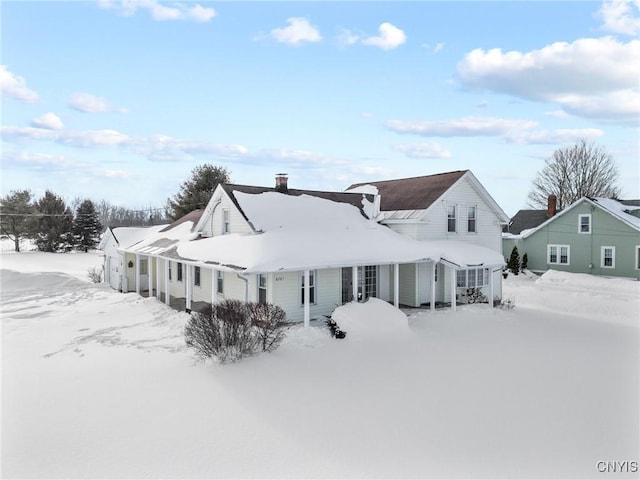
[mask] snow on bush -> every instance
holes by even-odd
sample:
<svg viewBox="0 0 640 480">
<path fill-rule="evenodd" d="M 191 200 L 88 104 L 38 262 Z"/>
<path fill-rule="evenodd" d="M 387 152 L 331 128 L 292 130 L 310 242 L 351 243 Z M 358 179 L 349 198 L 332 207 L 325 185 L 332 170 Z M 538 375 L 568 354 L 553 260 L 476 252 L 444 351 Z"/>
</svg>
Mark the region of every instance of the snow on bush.
<svg viewBox="0 0 640 480">
<path fill-rule="evenodd" d="M 385 301 L 375 298 L 369 298 L 366 302 L 362 303 L 352 302 L 336 308 L 332 315 L 333 320 L 335 320 L 341 330 L 347 332 L 347 338 L 382 337 L 407 333 L 409 330 L 407 316 L 401 311 Z"/>
</svg>

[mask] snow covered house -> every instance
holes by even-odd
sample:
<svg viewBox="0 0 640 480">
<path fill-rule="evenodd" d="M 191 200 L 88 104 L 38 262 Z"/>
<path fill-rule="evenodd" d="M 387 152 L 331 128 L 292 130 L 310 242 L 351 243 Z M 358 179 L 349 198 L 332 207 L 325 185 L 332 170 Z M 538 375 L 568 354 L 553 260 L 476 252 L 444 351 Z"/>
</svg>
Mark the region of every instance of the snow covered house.
<svg viewBox="0 0 640 480">
<path fill-rule="evenodd" d="M 510 255 L 512 248 L 517 245 L 520 258 L 526 253 L 528 257 L 528 269 L 538 273 L 551 269 L 577 273 L 584 273 L 598 275 L 628 277 L 640 279 L 640 200 L 616 200 L 598 197 L 592 198 L 583 197 L 562 211 L 556 213 L 554 199 L 550 198 L 547 211 L 540 211 L 534 222 L 532 215 L 518 213 L 512 222 L 509 231 L 503 233 L 503 249 L 505 256 Z M 530 223 L 523 222 L 524 218 L 530 218 Z M 516 221 L 517 217 L 521 218 L 515 228 Z"/>
<path fill-rule="evenodd" d="M 496 252 L 502 252 L 501 236 L 502 226 L 508 222 L 508 217 L 469 169 L 432 175 L 351 185 L 347 191 L 372 191 L 379 195 L 379 212 L 377 218 L 381 224 L 404 236 L 421 241 L 445 240 L 480 246 Z M 482 288 L 486 296 L 488 283 L 493 282 L 495 296 L 501 298 L 501 272 L 497 269 L 492 270 L 490 279 L 487 275 L 486 268 L 479 261 L 477 267 L 470 264 L 469 268 L 451 269 L 446 268 L 446 262 L 405 264 L 400 267 L 401 303 L 410 306 L 418 306 L 430 302 L 435 294 L 435 303 L 448 301 L 452 294 L 452 289 L 458 300 L 464 302 L 469 288 Z M 451 275 L 456 277 L 454 282 Z"/>
<path fill-rule="evenodd" d="M 380 210 L 381 196 L 373 193 L 351 192 L 328 192 L 288 189 L 286 176 L 280 175 L 274 188 L 227 184 L 219 185 L 204 210 L 154 233 L 122 250 L 134 274 L 134 281 L 129 283 L 130 291 L 144 292 L 142 261 L 145 261 L 149 279 L 148 294 L 176 307 L 190 310 L 227 298 L 274 303 L 282 307 L 291 321 L 304 321 L 307 325 L 311 318 L 329 314 L 338 306 L 349 301 L 377 297 L 398 305 L 430 305 L 432 309 L 440 302 L 454 306 L 465 299 L 461 292 L 468 287 L 479 287 L 488 299 L 500 298 L 501 280 L 499 273 L 504 263 L 500 249 L 469 242 L 462 236 L 436 236 L 432 239 L 416 239 L 378 222 L 385 215 Z M 420 290 L 406 277 L 408 272 L 433 272 L 435 280 L 426 284 L 419 283 Z M 460 191 L 470 188 L 474 180 L 463 172 L 455 185 L 464 177 Z M 483 215 L 489 215 L 489 208 L 484 200 L 473 203 Z M 493 227 L 497 236 L 494 243 L 500 243 L 498 220 L 482 219 Z M 458 194 L 444 196 L 450 201 L 463 198 Z M 451 284 L 438 290 L 438 282 Z"/>
</svg>

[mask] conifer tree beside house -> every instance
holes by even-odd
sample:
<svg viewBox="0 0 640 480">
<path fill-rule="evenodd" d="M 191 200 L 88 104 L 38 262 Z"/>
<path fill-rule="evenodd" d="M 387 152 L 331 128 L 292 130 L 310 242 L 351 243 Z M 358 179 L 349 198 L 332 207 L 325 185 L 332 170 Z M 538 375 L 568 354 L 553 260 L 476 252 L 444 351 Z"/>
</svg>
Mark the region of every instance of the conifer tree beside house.
<svg viewBox="0 0 640 480">
<path fill-rule="evenodd" d="M 73 247 L 74 240 L 72 232 L 73 226 L 73 213 L 61 197 L 48 190 L 47 190 L 43 197 L 38 200 L 35 205 L 38 214 L 35 223 L 36 227 L 34 233 L 35 243 L 39 251 L 51 252 L 68 251 Z"/>
<path fill-rule="evenodd" d="M 176 220 L 189 213 L 195 210 L 204 208 L 207 204 L 219 183 L 230 183 L 230 173 L 226 168 L 216 166 L 209 164 L 204 164 L 194 168 L 191 173 L 191 177 L 182 184 L 179 192 L 167 200 L 167 214 L 171 219 Z"/>
<path fill-rule="evenodd" d="M 507 264 L 507 269 L 513 273 L 514 275 L 518 275 L 520 270 L 520 260 L 518 250 L 516 246 L 514 246 L 511 253 L 509 260 Z"/>
<path fill-rule="evenodd" d="M 525 251 L 525 253 L 522 258 L 521 269 L 521 271 L 524 271 L 528 266 L 528 255 Z"/>
<path fill-rule="evenodd" d="M 92 201 L 87 199 L 82 202 L 77 208 L 73 222 L 73 232 L 76 248 L 86 252 L 90 249 L 94 249 L 99 242 L 100 236 L 103 228 L 100 222 L 98 213 L 95 205 Z"/>
<path fill-rule="evenodd" d="M 0 233 L 6 236 L 14 242 L 14 251 L 20 252 L 20 240 L 24 238 L 29 238 L 33 232 L 33 220 L 34 206 L 32 202 L 32 193 L 28 190 L 14 190 L 0 199 Z"/>
</svg>

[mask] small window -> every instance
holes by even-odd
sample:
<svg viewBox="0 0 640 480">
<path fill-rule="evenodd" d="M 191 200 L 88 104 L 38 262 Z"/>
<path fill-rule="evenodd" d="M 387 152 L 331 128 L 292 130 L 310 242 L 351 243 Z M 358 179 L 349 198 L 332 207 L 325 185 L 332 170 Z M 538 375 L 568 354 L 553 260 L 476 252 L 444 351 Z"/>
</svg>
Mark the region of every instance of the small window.
<svg viewBox="0 0 640 480">
<path fill-rule="evenodd" d="M 477 231 L 477 206 L 473 205 L 472 206 L 468 206 L 468 232 L 471 233 L 476 233 Z"/>
<path fill-rule="evenodd" d="M 310 304 L 316 304 L 315 297 L 315 272 L 310 270 L 309 275 L 309 284 L 310 300 Z M 304 289 L 305 291 L 304 279 L 305 277 L 303 272 L 301 275 L 301 304 L 304 305 Z"/>
<path fill-rule="evenodd" d="M 223 219 L 222 232 L 223 234 L 227 234 L 231 231 L 230 230 L 229 209 L 223 209 L 222 212 Z"/>
<path fill-rule="evenodd" d="M 635 263 L 636 269 L 640 270 L 640 246 L 636 246 L 635 249 Z"/>
<path fill-rule="evenodd" d="M 201 284 L 201 271 L 199 266 L 195 266 L 194 269 L 194 286 L 200 286 Z"/>
<path fill-rule="evenodd" d="M 456 282 L 457 287 L 466 287 L 466 275 L 467 271 L 465 270 L 458 270 L 456 276 L 457 274 Z"/>
<path fill-rule="evenodd" d="M 548 245 L 547 248 L 548 253 L 547 258 L 547 264 L 555 264 L 570 265 L 570 246 L 566 245 Z"/>
<path fill-rule="evenodd" d="M 217 293 L 219 294 L 223 294 L 224 292 L 224 275 L 223 271 L 217 269 L 216 273 L 217 289 Z"/>
<path fill-rule="evenodd" d="M 457 231 L 456 228 L 456 214 L 457 206 L 455 205 L 449 205 L 447 211 L 447 228 L 449 233 L 454 233 Z"/>
<path fill-rule="evenodd" d="M 458 270 L 456 274 L 456 286 L 459 288 L 468 288 L 483 287 L 488 285 L 489 277 L 489 273 L 488 269 L 480 268 L 476 269 Z"/>
<path fill-rule="evenodd" d="M 615 268 L 615 247 L 611 246 L 601 246 L 601 268 Z"/>
<path fill-rule="evenodd" d="M 172 262 L 167 260 L 168 266 L 168 279 L 171 280 L 172 280 Z"/>
<path fill-rule="evenodd" d="M 258 302 L 263 304 L 267 303 L 267 274 L 258 274 Z"/>
<path fill-rule="evenodd" d="M 177 281 L 182 281 L 183 279 L 183 264 L 179 262 L 177 264 Z"/>
<path fill-rule="evenodd" d="M 579 216 L 579 228 L 578 232 L 580 233 L 589 234 L 591 233 L 591 215 L 589 214 L 582 214 L 580 215 Z"/>
</svg>

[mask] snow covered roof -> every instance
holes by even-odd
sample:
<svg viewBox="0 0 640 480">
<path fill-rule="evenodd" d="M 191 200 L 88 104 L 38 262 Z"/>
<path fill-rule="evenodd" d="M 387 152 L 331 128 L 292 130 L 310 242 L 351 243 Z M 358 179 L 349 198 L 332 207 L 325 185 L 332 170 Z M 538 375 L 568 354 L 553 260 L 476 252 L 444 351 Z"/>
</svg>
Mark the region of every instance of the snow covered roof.
<svg viewBox="0 0 640 480">
<path fill-rule="evenodd" d="M 179 220 L 173 224 L 160 230 L 148 235 L 143 240 L 122 249 L 132 253 L 138 253 L 148 255 L 157 255 L 162 254 L 174 247 L 181 241 L 190 241 L 198 236 L 192 232 L 194 222 L 190 220 L 182 221 Z"/>
<path fill-rule="evenodd" d="M 622 220 L 626 223 L 640 230 L 640 218 L 628 212 L 639 209 L 635 204 L 635 201 L 621 201 L 600 197 L 596 197 L 591 200 L 614 216 Z"/>
<path fill-rule="evenodd" d="M 250 234 L 231 234 L 176 243 L 175 253 L 181 258 L 205 264 L 213 264 L 250 273 L 289 271 L 346 266 L 421 262 L 446 260 L 455 265 L 484 265 L 489 266 L 502 265 L 504 261 L 501 254 L 486 248 L 460 242 L 439 241 L 435 242 L 421 242 L 400 235 L 374 221 L 364 218 L 359 209 L 351 204 L 341 203 L 305 194 L 297 196 L 272 192 L 250 194 L 235 190 L 233 194 L 240 207 L 259 232 Z"/>
<path fill-rule="evenodd" d="M 103 243 L 107 240 L 109 231 L 120 248 L 128 247 L 167 227 L 167 225 L 162 225 L 144 227 L 109 227 L 105 232 L 98 248 L 102 249 L 106 245 Z"/>
</svg>

